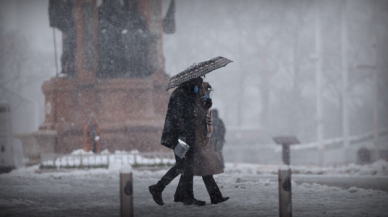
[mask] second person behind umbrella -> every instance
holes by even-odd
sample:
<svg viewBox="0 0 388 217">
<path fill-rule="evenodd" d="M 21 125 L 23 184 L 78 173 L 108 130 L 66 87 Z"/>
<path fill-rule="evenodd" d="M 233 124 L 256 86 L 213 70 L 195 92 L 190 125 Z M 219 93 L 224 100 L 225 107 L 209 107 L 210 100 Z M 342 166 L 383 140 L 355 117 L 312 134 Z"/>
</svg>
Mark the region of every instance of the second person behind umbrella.
<svg viewBox="0 0 388 217">
<path fill-rule="evenodd" d="M 195 119 L 195 131 L 194 154 L 194 175 L 198 176 L 202 176 L 205 185 L 210 197 L 211 204 L 215 204 L 223 202 L 229 199 L 229 197 L 223 197 L 221 192 L 217 184 L 214 179 L 213 175 L 222 173 L 224 172 L 222 163 L 217 154 L 212 143 L 211 136 L 212 131 L 210 111 L 209 110 L 212 105 L 209 93 L 210 94 L 211 87 L 208 82 L 203 82 L 195 99 L 194 115 Z M 183 191 L 178 187 L 174 197 L 174 202 L 183 202 Z M 178 185 L 179 187 L 181 184 L 181 180 Z"/>
</svg>

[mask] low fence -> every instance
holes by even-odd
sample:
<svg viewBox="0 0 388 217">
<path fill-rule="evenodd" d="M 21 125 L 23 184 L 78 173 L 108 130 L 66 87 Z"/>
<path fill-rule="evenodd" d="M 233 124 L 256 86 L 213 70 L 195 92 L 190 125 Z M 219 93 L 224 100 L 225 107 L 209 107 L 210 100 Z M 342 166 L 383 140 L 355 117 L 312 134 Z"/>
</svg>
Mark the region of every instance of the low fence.
<svg viewBox="0 0 388 217">
<path fill-rule="evenodd" d="M 41 169 L 47 169 L 70 168 L 107 168 L 111 165 L 130 165 L 134 167 L 149 166 L 167 166 L 175 164 L 175 160 L 173 152 L 139 152 L 137 153 L 126 153 L 104 154 L 62 154 L 41 154 Z"/>
<path fill-rule="evenodd" d="M 370 132 L 355 136 L 350 136 L 349 139 L 349 144 L 351 145 L 370 141 L 374 139 L 374 134 L 373 132 Z M 344 139 L 341 137 L 336 138 L 328 139 L 324 140 L 322 145 L 325 147 L 331 147 L 335 146 L 339 147 L 343 147 Z M 293 150 L 301 149 L 318 148 L 319 144 L 317 142 L 313 142 L 311 143 L 299 144 L 291 146 Z M 379 137 L 387 137 L 388 135 L 388 129 L 382 129 L 381 131 L 380 129 Z M 282 148 L 278 147 L 277 151 L 280 151 L 281 149 Z"/>
<path fill-rule="evenodd" d="M 257 144 L 234 144 L 226 143 L 223 149 L 224 158 L 226 162 L 232 162 L 266 164 L 283 164 L 281 154 L 282 146 L 274 144 L 261 145 Z M 342 138 L 329 139 L 324 141 L 323 156 L 325 165 L 341 165 L 349 163 L 357 163 L 357 153 L 362 147 L 371 150 L 371 159 L 375 160 L 374 152 L 375 148 L 372 134 L 364 134 L 366 135 L 355 136 L 350 138 L 350 146 L 346 151 L 344 148 Z M 294 165 L 319 165 L 319 159 L 320 155 L 317 143 L 304 144 L 294 145 L 290 146 L 291 164 Z M 382 131 L 378 141 L 380 152 L 380 157 L 388 160 L 388 135 L 386 131 Z M 347 162 L 345 161 L 345 151 L 348 156 Z"/>
</svg>

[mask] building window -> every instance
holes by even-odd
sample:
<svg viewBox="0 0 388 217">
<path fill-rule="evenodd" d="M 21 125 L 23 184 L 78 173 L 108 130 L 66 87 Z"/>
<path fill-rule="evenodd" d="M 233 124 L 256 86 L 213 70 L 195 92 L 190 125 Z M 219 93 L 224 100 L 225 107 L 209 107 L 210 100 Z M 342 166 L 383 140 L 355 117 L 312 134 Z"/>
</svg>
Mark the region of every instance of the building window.
<svg viewBox="0 0 388 217">
<path fill-rule="evenodd" d="M 1 148 L 1 152 L 5 152 L 5 148 L 2 144 Z"/>
</svg>

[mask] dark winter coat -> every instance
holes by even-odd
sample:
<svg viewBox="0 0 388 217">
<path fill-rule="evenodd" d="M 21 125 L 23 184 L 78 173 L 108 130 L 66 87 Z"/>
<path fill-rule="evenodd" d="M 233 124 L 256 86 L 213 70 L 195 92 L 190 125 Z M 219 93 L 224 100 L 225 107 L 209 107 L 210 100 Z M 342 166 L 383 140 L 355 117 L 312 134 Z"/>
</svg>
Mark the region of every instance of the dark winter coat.
<svg viewBox="0 0 388 217">
<path fill-rule="evenodd" d="M 195 94 L 191 87 L 185 86 L 180 86 L 171 94 L 169 102 L 163 131 L 162 133 L 161 144 L 169 148 L 174 149 L 178 142 L 178 138 L 184 138 L 185 142 L 191 147 L 194 145 L 195 133 L 194 114 L 195 98 Z"/>
<path fill-rule="evenodd" d="M 211 137 L 216 151 L 221 151 L 225 142 L 225 135 L 226 131 L 225 126 L 223 122 L 218 116 L 219 115 L 213 115 L 213 112 L 212 114 L 213 132 Z"/>
<path fill-rule="evenodd" d="M 101 131 L 97 123 L 95 122 L 91 123 L 89 123 L 84 126 L 84 139 L 83 150 L 87 152 L 92 151 L 95 153 L 100 153 L 100 145 L 99 140 L 95 140 L 96 136 L 101 136 Z"/>
<path fill-rule="evenodd" d="M 203 103 L 198 96 L 196 102 L 196 106 L 194 111 L 195 117 L 195 134 L 194 159 L 194 175 L 199 176 L 204 176 L 218 174 L 223 173 L 223 166 L 215 150 L 211 139 L 210 138 L 211 134 L 208 130 L 208 126 L 206 122 L 206 118 L 208 113 L 208 109 L 203 108 Z"/>
</svg>

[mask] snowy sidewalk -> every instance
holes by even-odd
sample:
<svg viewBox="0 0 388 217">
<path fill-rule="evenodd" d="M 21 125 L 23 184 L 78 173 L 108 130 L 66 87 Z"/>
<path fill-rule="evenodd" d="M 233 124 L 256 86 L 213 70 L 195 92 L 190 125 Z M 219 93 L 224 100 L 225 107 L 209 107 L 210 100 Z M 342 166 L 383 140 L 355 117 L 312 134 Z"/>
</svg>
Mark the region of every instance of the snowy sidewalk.
<svg viewBox="0 0 388 217">
<path fill-rule="evenodd" d="M 119 216 L 119 186 L 118 171 L 114 169 L 97 169 L 60 172 L 35 173 L 36 167 L 17 170 L 9 174 L 0 174 L 0 216 Z M 163 192 L 165 206 L 159 206 L 154 203 L 146 187 L 155 183 L 167 170 L 152 172 L 146 170 L 134 171 L 134 194 L 135 216 L 278 216 L 278 181 L 268 178 L 268 173 L 273 173 L 275 168 L 267 167 L 269 171 L 265 171 L 265 166 L 259 167 L 264 171 L 263 174 L 257 174 L 257 166 L 251 165 L 228 165 L 225 174 L 215 176 L 216 180 L 219 185 L 224 196 L 231 196 L 230 200 L 222 204 L 214 205 L 207 205 L 203 207 L 186 206 L 182 204 L 173 202 L 173 195 L 179 179 L 174 180 Z M 345 190 L 337 187 L 332 187 L 316 184 L 299 184 L 292 182 L 293 216 L 385 216 L 388 211 L 386 204 L 388 200 L 388 192 L 362 189 L 353 187 Z M 202 180 L 197 176 L 194 181 L 194 189 L 196 198 L 204 200 L 209 204 L 209 198 Z M 347 175 L 354 178 L 360 175 Z M 240 181 L 246 179 L 250 177 L 250 181 Z"/>
</svg>

